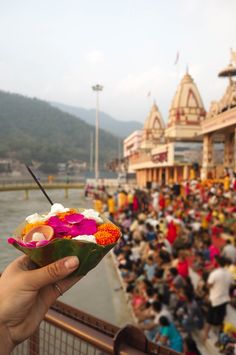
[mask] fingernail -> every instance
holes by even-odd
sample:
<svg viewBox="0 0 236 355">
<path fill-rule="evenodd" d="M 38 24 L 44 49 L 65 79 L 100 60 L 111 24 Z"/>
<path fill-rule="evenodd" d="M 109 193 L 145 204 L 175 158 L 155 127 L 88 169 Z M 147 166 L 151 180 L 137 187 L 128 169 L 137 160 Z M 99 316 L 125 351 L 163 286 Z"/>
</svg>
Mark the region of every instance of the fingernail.
<svg viewBox="0 0 236 355">
<path fill-rule="evenodd" d="M 79 258 L 78 260 L 77 256 L 70 256 L 72 257 L 68 257 L 65 262 L 64 264 L 65 266 L 68 270 L 72 270 L 76 268 L 77 266 L 78 268 L 79 262 Z"/>
</svg>

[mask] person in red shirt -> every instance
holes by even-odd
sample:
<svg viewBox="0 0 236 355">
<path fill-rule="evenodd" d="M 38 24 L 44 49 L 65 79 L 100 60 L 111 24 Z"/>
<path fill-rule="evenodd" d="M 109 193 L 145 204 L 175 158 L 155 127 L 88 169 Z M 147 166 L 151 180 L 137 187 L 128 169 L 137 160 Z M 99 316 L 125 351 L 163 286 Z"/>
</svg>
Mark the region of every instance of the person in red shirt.
<svg viewBox="0 0 236 355">
<path fill-rule="evenodd" d="M 168 228 L 167 233 L 167 239 L 171 245 L 172 245 L 177 237 L 177 228 L 173 221 L 171 221 L 168 225 L 167 230 Z"/>
<path fill-rule="evenodd" d="M 180 251 L 179 253 L 178 260 L 179 260 L 177 265 L 177 269 L 179 274 L 180 275 L 184 278 L 188 277 L 189 273 L 189 267 L 187 259 L 184 251 Z"/>
<path fill-rule="evenodd" d="M 186 182 L 184 189 L 185 197 L 185 199 L 188 199 L 189 196 L 191 191 L 189 184 L 189 182 Z"/>
<path fill-rule="evenodd" d="M 163 194 L 160 194 L 159 199 L 159 205 L 161 212 L 165 207 L 165 199 Z"/>
</svg>

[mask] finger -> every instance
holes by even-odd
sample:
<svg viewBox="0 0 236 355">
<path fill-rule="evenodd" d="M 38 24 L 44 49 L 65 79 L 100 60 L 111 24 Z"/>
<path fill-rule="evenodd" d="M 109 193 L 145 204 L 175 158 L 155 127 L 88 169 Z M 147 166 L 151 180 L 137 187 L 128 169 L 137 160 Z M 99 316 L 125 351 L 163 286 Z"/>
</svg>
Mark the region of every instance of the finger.
<svg viewBox="0 0 236 355">
<path fill-rule="evenodd" d="M 73 277 L 68 277 L 65 279 L 57 282 L 41 290 L 41 294 L 44 301 L 48 308 L 55 302 L 57 298 L 61 296 L 75 284 L 84 276 L 71 276 Z"/>
<path fill-rule="evenodd" d="M 48 285 L 53 284 L 59 280 L 63 279 L 79 267 L 79 259 L 75 256 L 71 256 L 59 260 L 55 262 L 44 267 L 40 268 L 36 270 L 32 270 L 26 273 L 25 274 L 29 286 L 36 290 Z"/>
</svg>

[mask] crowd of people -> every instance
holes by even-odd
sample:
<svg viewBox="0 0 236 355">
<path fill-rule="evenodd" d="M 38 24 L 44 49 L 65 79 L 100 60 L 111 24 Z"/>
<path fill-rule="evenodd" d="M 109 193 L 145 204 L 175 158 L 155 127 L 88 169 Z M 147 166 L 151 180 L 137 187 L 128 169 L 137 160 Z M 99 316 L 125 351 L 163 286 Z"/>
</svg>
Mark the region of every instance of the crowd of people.
<svg viewBox="0 0 236 355">
<path fill-rule="evenodd" d="M 236 220 L 236 182 L 228 177 L 222 182 L 213 181 L 205 183 L 197 180 L 186 181 L 182 183 L 174 183 L 167 186 L 157 186 L 153 189 L 126 189 L 121 187 L 115 192 L 102 199 L 97 194 L 94 201 L 95 208 L 102 212 L 107 211 L 109 217 L 122 228 L 122 236 L 119 243 L 114 250 L 118 267 L 138 325 L 145 333 L 148 339 L 155 343 L 164 345 L 172 349 L 188 355 L 200 354 L 193 336 L 199 329 L 203 342 L 217 334 L 217 340 L 215 344 L 222 353 L 233 354 L 236 341 L 236 326 L 226 318 L 227 305 L 236 306 L 236 250 L 235 246 Z"/>
</svg>

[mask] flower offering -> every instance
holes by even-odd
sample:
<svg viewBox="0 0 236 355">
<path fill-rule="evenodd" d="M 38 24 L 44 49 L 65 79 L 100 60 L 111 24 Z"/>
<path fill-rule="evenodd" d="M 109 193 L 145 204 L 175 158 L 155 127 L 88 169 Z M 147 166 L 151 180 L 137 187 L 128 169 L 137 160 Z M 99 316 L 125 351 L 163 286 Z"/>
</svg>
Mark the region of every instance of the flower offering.
<svg viewBox="0 0 236 355">
<path fill-rule="evenodd" d="M 75 273 L 78 275 L 84 275 L 90 270 L 95 267 L 107 252 L 112 249 L 117 242 L 121 234 L 120 229 L 93 209 L 80 209 L 64 208 L 64 206 L 58 203 L 53 204 L 49 213 L 41 215 L 37 213 L 31 215 L 27 217 L 22 227 L 18 228 L 16 233 L 16 237 L 7 239 L 9 243 L 26 254 L 39 266 L 43 266 L 66 256 L 77 255 L 80 261 L 80 265 L 78 269 Z"/>
</svg>

